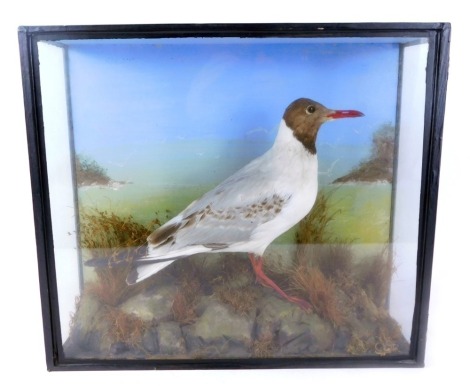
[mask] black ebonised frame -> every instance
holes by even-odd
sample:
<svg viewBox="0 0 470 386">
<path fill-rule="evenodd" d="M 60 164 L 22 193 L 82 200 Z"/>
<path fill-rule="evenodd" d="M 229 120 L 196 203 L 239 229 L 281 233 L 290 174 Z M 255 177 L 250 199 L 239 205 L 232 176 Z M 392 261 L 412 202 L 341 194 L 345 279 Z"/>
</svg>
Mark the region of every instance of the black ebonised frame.
<svg viewBox="0 0 470 386">
<path fill-rule="evenodd" d="M 208 369 L 278 368 L 313 367 L 420 367 L 424 365 L 425 349 L 437 204 L 439 171 L 449 55 L 450 25 L 446 23 L 353 23 L 349 24 L 221 24 L 199 25 L 131 25 L 101 26 L 20 27 L 19 31 L 26 123 L 30 163 L 40 285 L 47 366 L 49 370 L 101 370 L 134 369 Z M 325 358 L 252 359 L 224 360 L 66 360 L 61 352 L 58 309 L 58 297 L 56 281 L 44 137 L 37 42 L 43 40 L 106 38 L 209 37 L 269 37 L 425 37 L 429 39 L 429 49 L 426 80 L 425 122 L 423 142 L 423 165 L 422 172 L 415 308 L 410 349 L 410 355 L 397 357 Z"/>
</svg>

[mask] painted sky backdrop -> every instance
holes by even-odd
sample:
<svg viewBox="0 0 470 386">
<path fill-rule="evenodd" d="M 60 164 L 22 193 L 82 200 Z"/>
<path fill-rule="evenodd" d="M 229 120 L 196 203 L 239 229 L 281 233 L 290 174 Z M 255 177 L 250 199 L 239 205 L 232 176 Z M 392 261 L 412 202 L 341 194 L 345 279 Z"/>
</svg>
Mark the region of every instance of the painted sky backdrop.
<svg viewBox="0 0 470 386">
<path fill-rule="evenodd" d="M 249 159 L 264 152 L 274 140 L 279 122 L 287 105 L 298 97 L 309 97 L 331 108 L 360 110 L 365 114 L 364 118 L 341 120 L 327 123 L 320 132 L 318 139 L 319 155 L 323 146 L 333 152 L 336 145 L 366 147 L 370 144 L 373 132 L 386 123 L 395 124 L 399 59 L 399 48 L 397 43 L 362 43 L 357 39 L 351 44 L 314 39 L 268 38 L 258 39 L 242 38 L 188 38 L 184 39 L 167 39 L 119 41 L 102 40 L 70 43 L 68 52 L 72 115 L 76 150 L 93 158 L 106 166 L 141 160 L 166 151 L 169 158 L 177 152 L 172 146 L 176 143 L 195 143 L 194 151 L 199 154 L 206 153 L 207 149 L 196 149 L 198 143 L 221 143 L 229 141 L 239 144 L 247 140 L 262 143 L 245 157 Z M 238 150 L 247 152 L 243 145 L 234 145 Z M 184 151 L 192 151 L 185 144 Z"/>
</svg>

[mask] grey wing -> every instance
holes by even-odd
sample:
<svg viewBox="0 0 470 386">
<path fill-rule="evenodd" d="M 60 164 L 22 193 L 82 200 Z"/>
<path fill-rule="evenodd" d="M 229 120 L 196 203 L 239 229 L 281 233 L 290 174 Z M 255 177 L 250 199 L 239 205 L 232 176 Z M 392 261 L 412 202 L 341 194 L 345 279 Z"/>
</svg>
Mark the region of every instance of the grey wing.
<svg viewBox="0 0 470 386">
<path fill-rule="evenodd" d="M 223 247 L 221 246 L 249 240 L 254 230 L 260 225 L 273 219 L 282 209 L 287 199 L 274 194 L 268 197 L 257 197 L 256 199 L 242 205 L 236 203 L 232 206 L 221 208 L 214 202 L 195 212 L 186 218 L 187 224 L 178 231 L 178 238 L 180 242 L 187 245 L 198 244 Z"/>
<path fill-rule="evenodd" d="M 233 244 L 250 240 L 252 234 L 259 225 L 271 220 L 282 211 L 283 204 L 288 200 L 274 194 L 269 197 L 259 197 L 250 204 L 229 206 L 222 210 L 217 205 L 217 200 L 199 208 L 197 201 L 191 208 L 195 210 L 185 211 L 166 224 L 155 231 L 148 238 L 148 244 L 147 255 L 134 261 L 133 268 L 126 279 L 128 284 L 134 284 L 154 274 L 168 265 L 176 259 L 198 253 L 217 251 L 227 249 Z"/>
<path fill-rule="evenodd" d="M 268 178 L 263 178 L 263 174 L 258 174 L 254 177 L 252 173 L 246 173 L 243 169 L 238 173 L 234 175 L 190 205 L 186 210 L 149 236 L 149 255 L 175 257 L 178 253 L 185 255 L 201 252 L 205 250 L 216 250 L 223 249 L 234 243 L 248 241 L 258 226 L 273 219 L 279 214 L 290 199 L 290 195 L 274 193 Z"/>
</svg>

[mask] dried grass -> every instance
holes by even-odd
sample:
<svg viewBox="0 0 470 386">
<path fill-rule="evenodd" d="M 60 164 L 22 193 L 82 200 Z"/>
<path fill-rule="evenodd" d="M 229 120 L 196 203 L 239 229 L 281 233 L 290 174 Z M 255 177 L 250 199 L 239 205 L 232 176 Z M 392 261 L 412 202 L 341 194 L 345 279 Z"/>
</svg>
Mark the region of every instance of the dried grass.
<svg viewBox="0 0 470 386">
<path fill-rule="evenodd" d="M 319 314 L 322 317 L 332 322 L 336 326 L 341 326 L 344 322 L 344 316 L 340 310 L 334 282 L 326 277 L 319 269 L 318 267 L 304 266 L 297 266 L 291 274 L 291 278 L 295 289 L 304 295 L 310 302 L 315 312 Z"/>
</svg>

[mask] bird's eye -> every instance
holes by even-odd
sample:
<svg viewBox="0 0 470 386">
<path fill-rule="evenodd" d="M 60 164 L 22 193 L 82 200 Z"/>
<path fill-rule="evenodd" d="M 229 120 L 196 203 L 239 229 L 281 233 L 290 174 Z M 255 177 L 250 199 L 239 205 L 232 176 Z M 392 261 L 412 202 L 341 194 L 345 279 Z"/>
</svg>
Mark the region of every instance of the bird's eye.
<svg viewBox="0 0 470 386">
<path fill-rule="evenodd" d="M 307 113 L 310 114 L 314 113 L 315 111 L 315 107 L 313 105 L 309 105 L 306 110 Z"/>
</svg>

